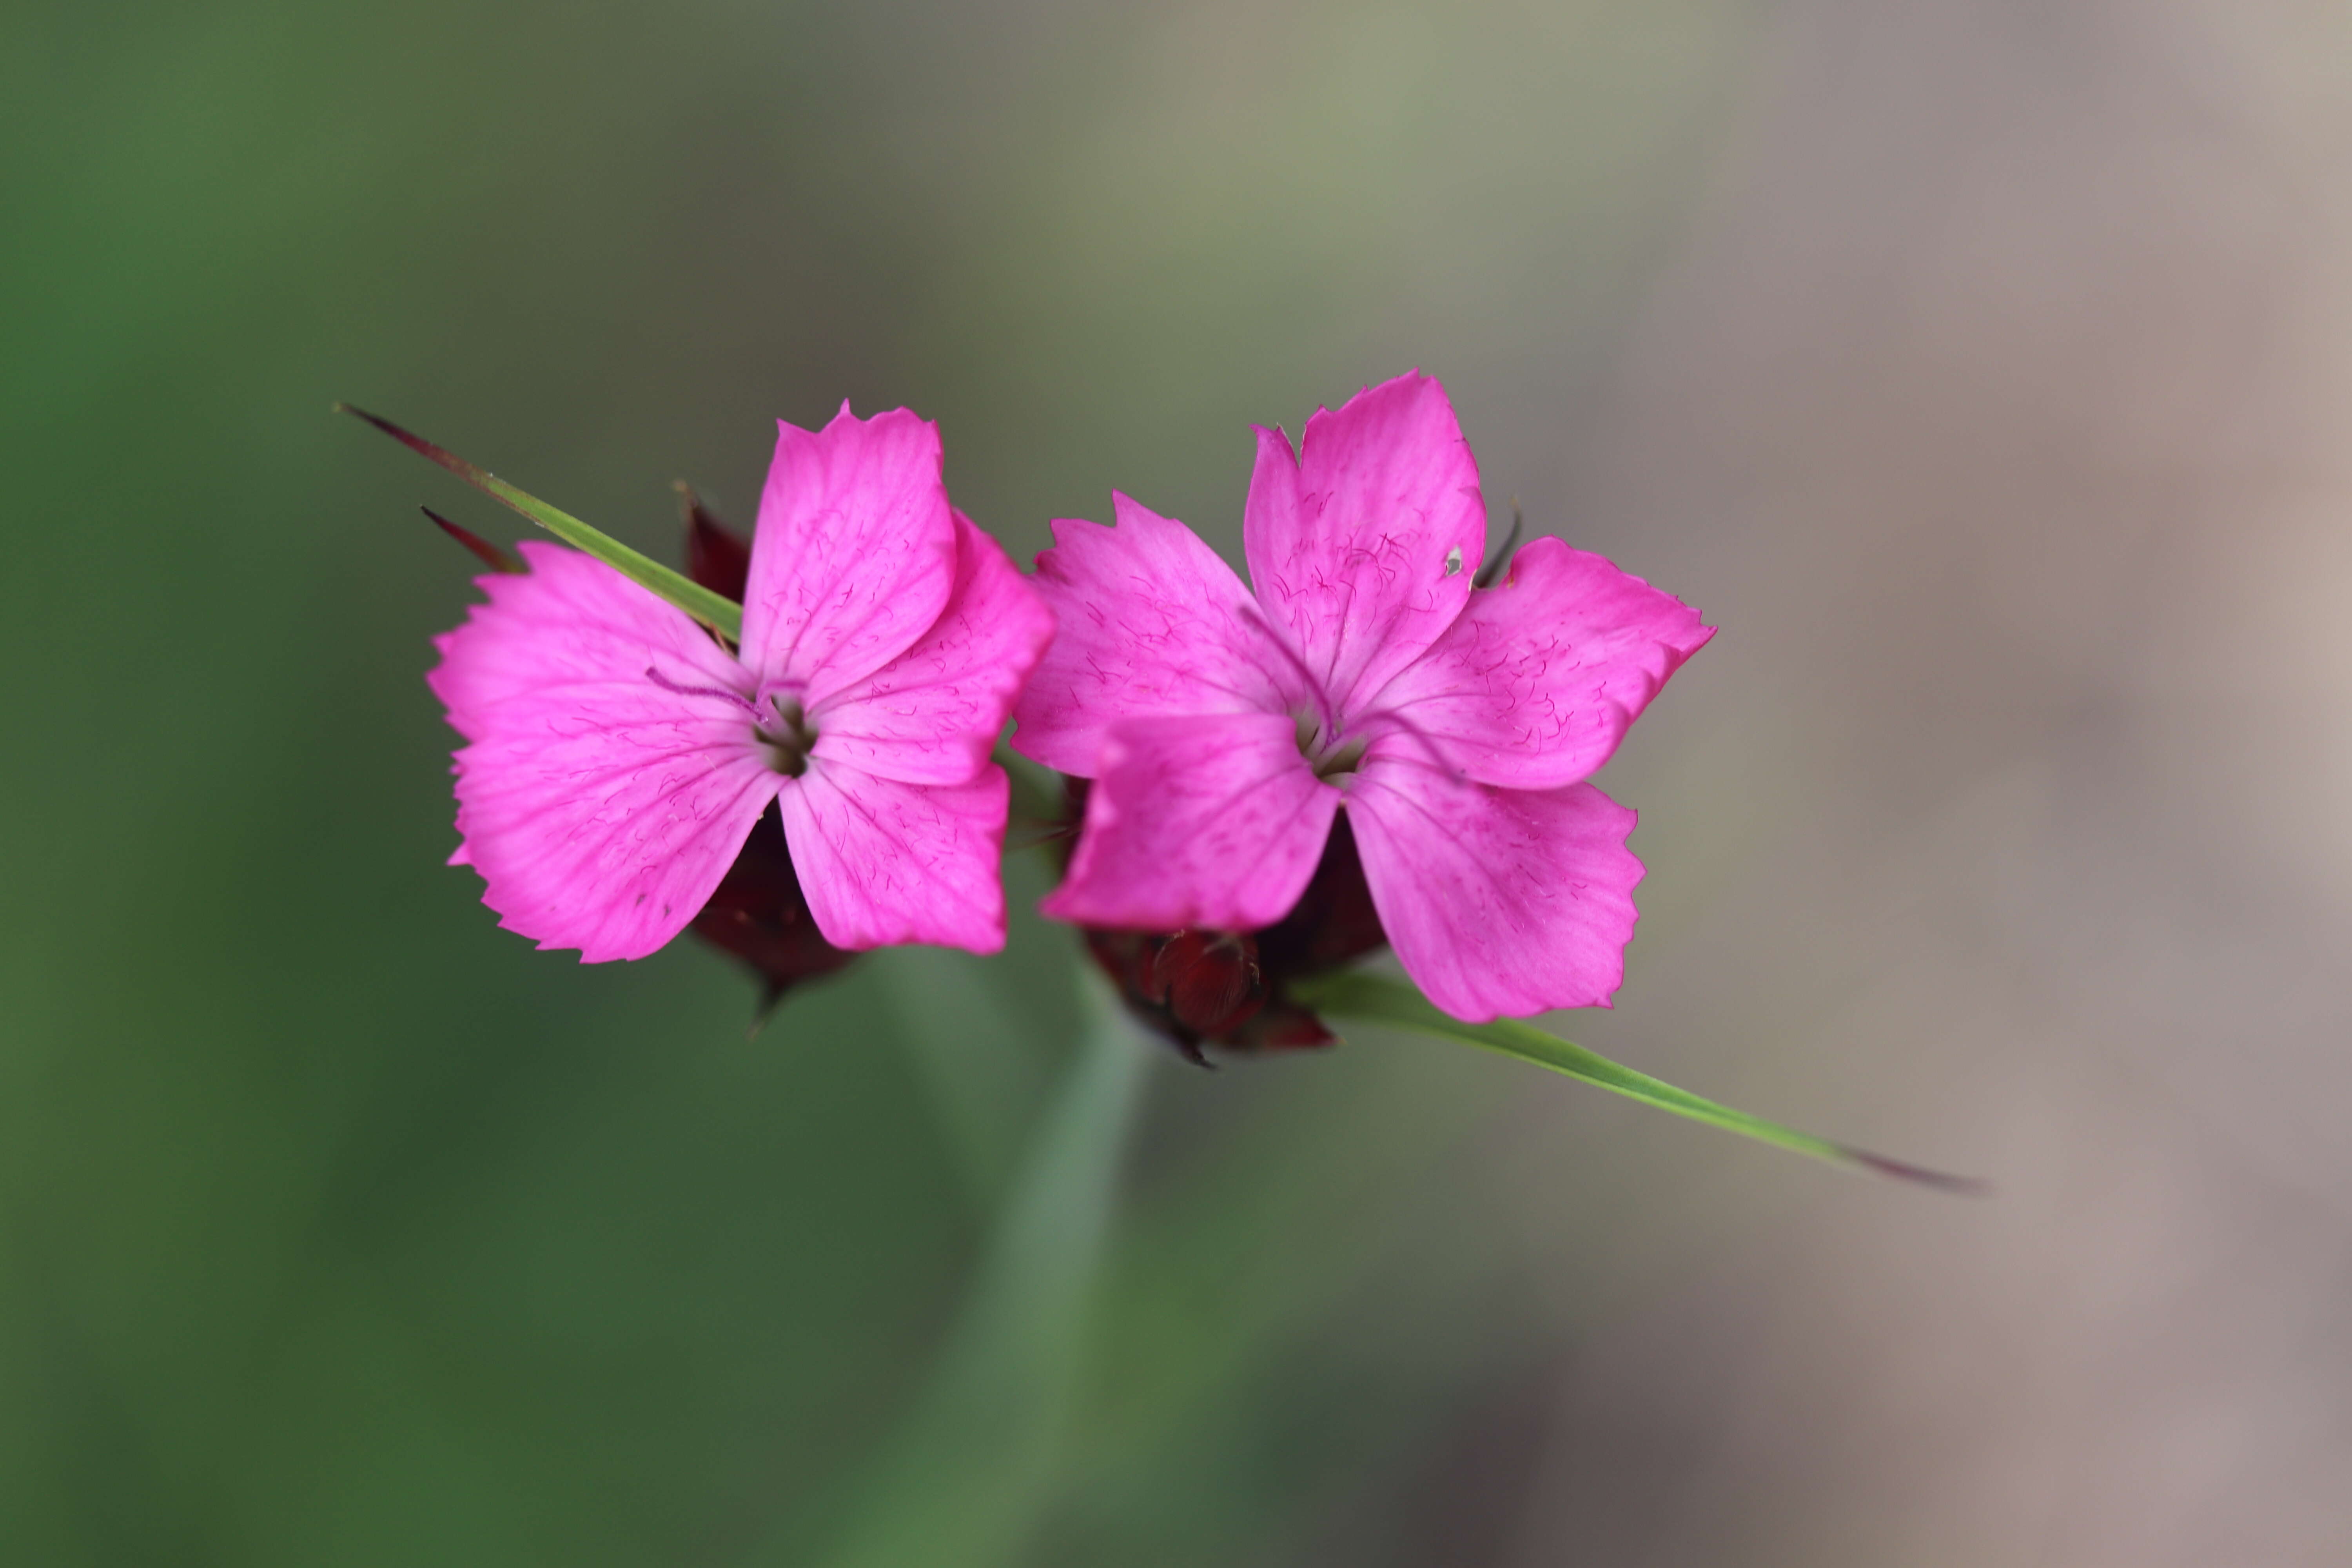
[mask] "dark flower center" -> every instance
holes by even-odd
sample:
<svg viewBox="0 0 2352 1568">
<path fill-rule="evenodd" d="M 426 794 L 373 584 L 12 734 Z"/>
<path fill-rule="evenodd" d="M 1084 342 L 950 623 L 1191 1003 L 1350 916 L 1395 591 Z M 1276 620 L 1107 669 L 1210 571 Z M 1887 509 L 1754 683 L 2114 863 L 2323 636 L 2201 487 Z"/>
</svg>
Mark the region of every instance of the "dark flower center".
<svg viewBox="0 0 2352 1568">
<path fill-rule="evenodd" d="M 1334 737 L 1327 725 L 1313 715 L 1295 715 L 1297 744 L 1318 777 L 1328 781 L 1353 773 L 1368 748 L 1368 740 L 1360 735 Z"/>
<path fill-rule="evenodd" d="M 773 717 L 755 724 L 755 734 L 768 752 L 771 767 L 789 777 L 799 777 L 804 773 L 809 753 L 817 738 L 814 728 L 807 720 L 799 699 L 779 693 L 768 696 L 767 704 Z"/>
</svg>

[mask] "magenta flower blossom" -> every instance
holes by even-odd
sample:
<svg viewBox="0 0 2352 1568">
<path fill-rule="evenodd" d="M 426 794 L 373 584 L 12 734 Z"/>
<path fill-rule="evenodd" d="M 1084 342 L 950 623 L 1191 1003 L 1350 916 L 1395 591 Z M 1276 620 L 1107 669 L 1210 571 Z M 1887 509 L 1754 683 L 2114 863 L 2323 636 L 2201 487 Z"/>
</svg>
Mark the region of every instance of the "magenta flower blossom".
<svg viewBox="0 0 2352 1568">
<path fill-rule="evenodd" d="M 1607 1002 L 1620 982 L 1642 867 L 1624 844 L 1636 818 L 1588 782 L 1670 675 L 1713 634 L 1694 610 L 1598 557 L 1547 537 L 1529 542 L 1497 585 L 1475 590 L 1486 526 L 1475 461 L 1440 384 L 1413 372 L 1310 417 L 1297 457 L 1283 431 L 1261 429 L 1243 529 L 1253 592 L 1186 526 L 1115 495 L 1116 527 L 1060 521 L 1036 575 L 1060 631 L 1017 706 L 1016 748 L 1053 768 L 1095 780 L 1068 875 L 1045 912 L 1088 927 L 1147 931 L 1260 930 L 1284 918 L 1308 885 L 1339 809 L 1347 809 L 1378 916 L 1408 973 L 1440 1008 L 1470 1022 Z"/>
<path fill-rule="evenodd" d="M 995 542 L 948 503 L 937 427 L 900 409 L 860 422 L 845 407 L 820 433 L 782 425 L 751 544 L 740 654 L 730 650 L 681 611 L 592 557 L 551 543 L 522 543 L 530 573 L 478 579 L 489 599 L 436 643 L 443 658 L 428 679 L 467 743 L 457 754 L 459 862 L 476 868 L 504 926 L 591 962 L 641 957 L 665 945 L 702 910 L 772 801 L 778 804 L 792 862 L 823 938 L 843 950 L 919 941 L 993 952 L 1005 940 L 999 862 L 1009 782 L 989 755 L 1010 704 L 1052 635 L 1052 616 Z"/>
</svg>

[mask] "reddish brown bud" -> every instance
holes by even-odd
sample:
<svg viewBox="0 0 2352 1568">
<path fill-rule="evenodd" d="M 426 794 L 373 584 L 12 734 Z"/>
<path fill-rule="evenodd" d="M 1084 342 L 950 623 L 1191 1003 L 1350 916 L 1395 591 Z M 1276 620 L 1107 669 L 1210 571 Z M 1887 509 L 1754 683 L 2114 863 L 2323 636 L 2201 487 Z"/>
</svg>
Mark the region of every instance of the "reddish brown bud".
<svg viewBox="0 0 2352 1568">
<path fill-rule="evenodd" d="M 1266 1000 L 1255 942 L 1249 935 L 1188 931 L 1175 932 L 1161 942 L 1151 963 L 1150 984 L 1173 1018 L 1186 1027 L 1211 1038 L 1227 1036 L 1255 1014 Z"/>
</svg>

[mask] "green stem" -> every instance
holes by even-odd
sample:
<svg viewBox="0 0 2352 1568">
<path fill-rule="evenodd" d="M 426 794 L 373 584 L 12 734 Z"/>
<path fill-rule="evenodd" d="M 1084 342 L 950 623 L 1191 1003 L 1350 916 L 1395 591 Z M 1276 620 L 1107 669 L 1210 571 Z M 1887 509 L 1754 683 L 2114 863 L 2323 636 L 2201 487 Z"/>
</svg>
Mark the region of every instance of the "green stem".
<svg viewBox="0 0 2352 1568">
<path fill-rule="evenodd" d="M 777 1542 L 758 1562 L 820 1563 L 826 1568 L 898 1568 L 910 1564 L 994 1568 L 1033 1561 L 1034 1537 L 1053 1500 L 1087 1342 L 1089 1310 L 1108 1244 L 1118 1181 L 1151 1058 L 1100 976 L 1080 967 L 1085 1038 L 1041 1124 L 923 1392 L 851 1499 L 848 1514 L 828 1551 L 811 1552 L 807 1542 Z"/>
</svg>

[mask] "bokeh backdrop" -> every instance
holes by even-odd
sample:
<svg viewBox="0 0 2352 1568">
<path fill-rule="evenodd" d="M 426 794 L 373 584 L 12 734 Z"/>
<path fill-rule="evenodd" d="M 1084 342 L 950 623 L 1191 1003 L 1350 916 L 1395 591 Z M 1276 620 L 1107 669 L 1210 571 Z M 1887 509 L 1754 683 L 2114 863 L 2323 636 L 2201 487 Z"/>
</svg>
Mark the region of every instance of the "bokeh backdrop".
<svg viewBox="0 0 2352 1568">
<path fill-rule="evenodd" d="M 2352 1560 L 2352 11 L 2288 0 L 1549 0 L 1439 6 L 1272 1 L 774 4 L 33 5 L 0 18 L 0 1556 L 30 1564 L 1748 1564 L 2183 1568 Z M 797 997 L 750 1037 L 751 985 L 706 951 L 588 969 L 499 931 L 451 849 L 446 731 L 420 679 L 468 575 L 417 503 L 509 539 L 518 523 L 328 406 L 343 397 L 401 419 L 649 551 L 675 552 L 674 478 L 748 521 L 776 419 L 907 404 L 942 423 L 957 499 L 1025 560 L 1056 515 L 1106 518 L 1115 485 L 1235 549 L 1254 422 L 1286 423 L 1414 364 L 1447 382 L 1495 504 L 1683 594 L 1721 626 L 1601 779 L 1643 813 L 1643 921 L 1617 1009 L 1551 1020 L 1596 1048 L 1763 1113 L 1995 1181 L 1976 1203 L 1842 1175 L 1469 1050 L 1365 1031 L 1331 1055 L 1199 1072 L 1092 1022 L 1066 934 L 1024 917 L 1004 959 L 898 952 Z"/>
</svg>

